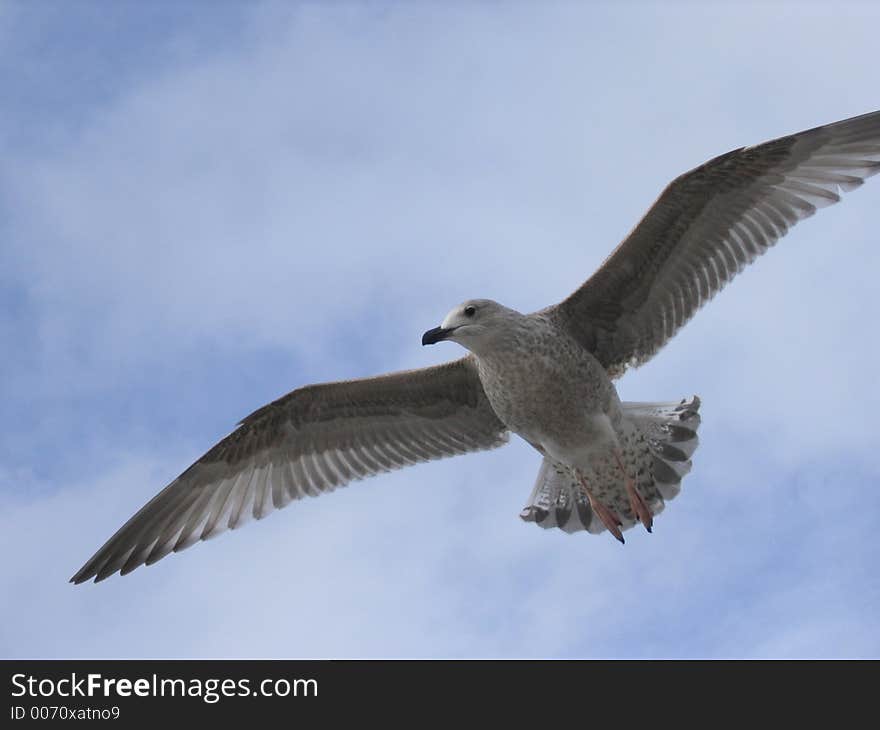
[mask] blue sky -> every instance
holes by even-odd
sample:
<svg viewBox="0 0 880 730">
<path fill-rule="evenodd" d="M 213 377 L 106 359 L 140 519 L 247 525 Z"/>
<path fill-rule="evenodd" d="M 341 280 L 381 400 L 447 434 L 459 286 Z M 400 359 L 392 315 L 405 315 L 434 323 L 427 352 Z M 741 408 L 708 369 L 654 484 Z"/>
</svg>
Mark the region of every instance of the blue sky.
<svg viewBox="0 0 880 730">
<path fill-rule="evenodd" d="M 673 177 L 723 151 L 879 108 L 875 34 L 880 12 L 874 4 L 560 4 L 272 4 L 0 2 L 0 73 L 6 101 L 0 120 L 0 406 L 0 655 L 7 657 L 793 657 L 880 656 L 876 485 L 880 482 L 876 427 L 878 409 L 877 179 L 800 226 L 698 315 L 655 359 L 618 383 L 626 400 L 704 399 L 701 444 L 681 495 L 657 520 L 654 535 L 633 531 L 624 548 L 607 536 L 550 534 L 518 520 L 539 464 L 538 455 L 516 440 L 502 450 L 415 467 L 291 506 L 275 516 L 120 578 L 73 588 L 66 580 L 123 521 L 250 411 L 298 385 L 428 364 L 459 356 L 454 345 L 420 348 L 420 335 L 463 298 L 492 297 L 525 312 L 561 299 L 593 271 Z"/>
</svg>

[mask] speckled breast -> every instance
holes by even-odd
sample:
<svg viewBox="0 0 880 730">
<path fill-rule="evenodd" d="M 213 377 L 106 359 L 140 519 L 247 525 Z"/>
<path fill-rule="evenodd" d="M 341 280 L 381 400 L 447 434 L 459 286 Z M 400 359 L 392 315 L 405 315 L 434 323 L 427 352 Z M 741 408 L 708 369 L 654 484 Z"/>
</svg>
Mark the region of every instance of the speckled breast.
<svg viewBox="0 0 880 730">
<path fill-rule="evenodd" d="M 559 444 L 584 437 L 577 425 L 583 424 L 586 430 L 587 415 L 600 411 L 609 414 L 613 421 L 619 420 L 620 406 L 614 386 L 597 360 L 566 335 L 547 324 L 540 328 L 521 331 L 518 336 L 495 346 L 491 354 L 477 357 L 479 373 L 488 399 L 499 418 L 513 431 L 536 445 L 549 437 Z"/>
</svg>

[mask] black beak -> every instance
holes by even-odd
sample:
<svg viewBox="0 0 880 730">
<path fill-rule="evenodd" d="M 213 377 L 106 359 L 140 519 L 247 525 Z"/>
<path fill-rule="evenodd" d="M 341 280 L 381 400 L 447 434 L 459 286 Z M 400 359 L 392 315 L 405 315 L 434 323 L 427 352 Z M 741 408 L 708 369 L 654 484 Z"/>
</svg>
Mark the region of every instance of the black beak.
<svg viewBox="0 0 880 730">
<path fill-rule="evenodd" d="M 436 327 L 425 332 L 422 338 L 422 345 L 431 345 L 446 339 L 451 335 L 455 328 L 450 328 Z"/>
</svg>

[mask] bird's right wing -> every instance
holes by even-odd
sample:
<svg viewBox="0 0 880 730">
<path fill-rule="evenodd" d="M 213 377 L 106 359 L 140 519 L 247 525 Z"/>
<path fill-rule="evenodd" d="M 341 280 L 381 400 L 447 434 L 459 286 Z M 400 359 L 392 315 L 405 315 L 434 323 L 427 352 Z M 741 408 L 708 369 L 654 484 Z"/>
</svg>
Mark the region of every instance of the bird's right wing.
<svg viewBox="0 0 880 730">
<path fill-rule="evenodd" d="M 598 358 L 612 376 L 619 376 L 627 367 L 647 361 L 710 299 L 745 267 L 781 238 L 791 227 L 820 208 L 840 201 L 840 193 L 858 188 L 867 177 L 880 172 L 880 112 L 874 112 L 723 154 L 677 178 L 668 186 L 636 227 L 590 279 L 561 303 L 542 311 Z"/>
<path fill-rule="evenodd" d="M 317 496 L 355 480 L 415 463 L 501 446 L 509 435 L 488 403 L 471 357 L 440 365 L 371 378 L 307 386 L 293 391 L 249 415 L 232 434 L 224 438 L 137 512 L 70 580 L 77 584 L 93 578 L 101 580 L 118 571 L 124 574 L 228 529 L 237 528 L 252 516 L 257 519 L 306 495 Z"/>
</svg>

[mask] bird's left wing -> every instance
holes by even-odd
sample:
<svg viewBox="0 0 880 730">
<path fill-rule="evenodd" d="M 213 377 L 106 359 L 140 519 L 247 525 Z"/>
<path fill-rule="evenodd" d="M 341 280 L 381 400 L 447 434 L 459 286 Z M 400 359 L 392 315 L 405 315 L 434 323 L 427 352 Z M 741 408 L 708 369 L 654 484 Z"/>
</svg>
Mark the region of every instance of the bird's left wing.
<svg viewBox="0 0 880 730">
<path fill-rule="evenodd" d="M 509 434 L 488 403 L 471 356 L 442 365 L 359 380 L 313 385 L 296 390 L 247 416 L 233 433 L 224 438 L 137 512 L 70 580 L 77 584 L 94 577 L 97 582 L 118 571 L 124 574 L 228 529 L 239 527 L 251 517 L 258 519 L 306 495 L 316 496 L 354 480 L 420 462 L 501 446 Z"/>
<path fill-rule="evenodd" d="M 840 201 L 840 193 L 855 189 L 867 177 L 880 172 L 880 112 L 874 112 L 723 154 L 673 180 L 630 234 L 587 282 L 561 303 L 542 311 L 596 356 L 612 376 L 619 376 L 628 367 L 646 362 L 711 298 L 747 265 L 761 255 L 795 224 L 820 208 Z"/>
</svg>

